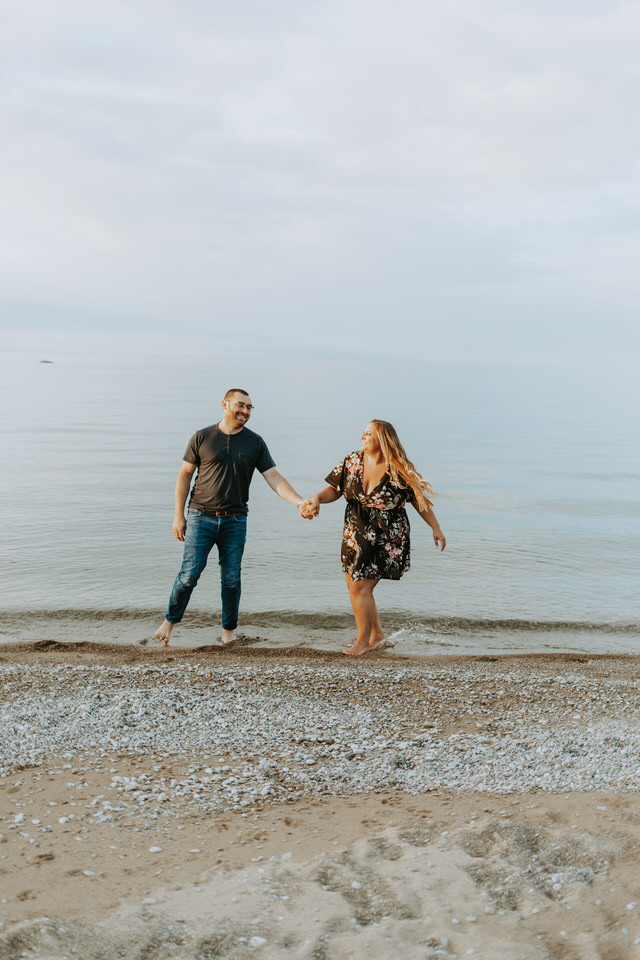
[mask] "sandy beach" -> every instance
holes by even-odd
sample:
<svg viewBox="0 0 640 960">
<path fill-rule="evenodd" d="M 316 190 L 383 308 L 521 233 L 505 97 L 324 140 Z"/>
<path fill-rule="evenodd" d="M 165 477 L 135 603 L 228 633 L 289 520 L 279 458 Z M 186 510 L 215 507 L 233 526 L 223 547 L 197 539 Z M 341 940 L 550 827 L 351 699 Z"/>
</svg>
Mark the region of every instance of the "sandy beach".
<svg viewBox="0 0 640 960">
<path fill-rule="evenodd" d="M 406 958 L 615 959 L 640 957 L 640 882 L 636 865 L 640 848 L 640 660 L 633 657 L 546 656 L 407 659 L 393 652 L 355 661 L 331 653 L 294 649 L 149 648 L 45 640 L 0 647 L 3 716 L 0 742 L 0 958 L 280 958 L 385 958 L 400 950 Z"/>
</svg>

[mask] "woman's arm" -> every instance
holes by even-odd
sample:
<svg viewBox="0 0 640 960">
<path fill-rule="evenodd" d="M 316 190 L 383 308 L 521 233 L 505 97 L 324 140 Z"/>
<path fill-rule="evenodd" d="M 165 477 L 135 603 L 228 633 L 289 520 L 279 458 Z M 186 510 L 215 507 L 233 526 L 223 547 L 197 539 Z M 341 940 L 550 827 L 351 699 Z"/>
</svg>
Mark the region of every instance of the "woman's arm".
<svg viewBox="0 0 640 960">
<path fill-rule="evenodd" d="M 431 505 L 428 505 L 426 510 L 419 510 L 416 504 L 412 503 L 414 507 L 423 520 L 432 528 L 433 537 L 435 545 L 442 551 L 445 549 L 446 543 L 446 539 L 440 527 Z"/>
<path fill-rule="evenodd" d="M 324 503 L 329 503 L 334 502 L 341 498 L 342 493 L 332 486 L 329 485 L 312 497 L 312 502 L 315 501 L 319 504 Z"/>
<path fill-rule="evenodd" d="M 310 509 L 311 515 L 317 515 L 321 504 L 334 502 L 341 498 L 342 494 L 332 486 L 329 485 L 314 495 L 310 500 Z"/>
</svg>

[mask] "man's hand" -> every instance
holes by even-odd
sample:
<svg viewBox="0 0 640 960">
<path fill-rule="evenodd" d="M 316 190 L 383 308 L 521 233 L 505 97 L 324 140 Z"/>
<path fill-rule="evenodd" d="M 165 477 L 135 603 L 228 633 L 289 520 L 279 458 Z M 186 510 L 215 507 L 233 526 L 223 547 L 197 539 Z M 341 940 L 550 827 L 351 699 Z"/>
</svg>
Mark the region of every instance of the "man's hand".
<svg viewBox="0 0 640 960">
<path fill-rule="evenodd" d="M 319 514 L 319 506 L 314 504 L 309 500 L 303 500 L 298 506 L 301 517 L 308 519 L 312 519 Z"/>
<path fill-rule="evenodd" d="M 195 464 L 183 461 L 177 477 L 174 494 L 174 520 L 172 526 L 173 535 L 180 541 L 184 541 L 186 529 L 186 520 L 184 516 L 184 511 L 189 491 L 192 478 L 197 468 Z"/>
<path fill-rule="evenodd" d="M 185 538 L 186 526 L 186 520 L 184 516 L 180 517 L 175 517 L 172 526 L 172 530 L 173 534 L 178 540 L 183 542 Z"/>
</svg>

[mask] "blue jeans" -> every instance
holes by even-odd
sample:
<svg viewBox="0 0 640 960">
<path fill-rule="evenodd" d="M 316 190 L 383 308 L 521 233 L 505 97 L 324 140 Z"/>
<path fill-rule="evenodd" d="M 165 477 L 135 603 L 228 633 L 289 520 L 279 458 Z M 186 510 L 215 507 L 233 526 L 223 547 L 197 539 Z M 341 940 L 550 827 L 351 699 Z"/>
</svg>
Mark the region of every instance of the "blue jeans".
<svg viewBox="0 0 640 960">
<path fill-rule="evenodd" d="M 188 509 L 182 566 L 175 580 L 165 617 L 170 623 L 175 624 L 181 621 L 194 588 L 207 563 L 208 557 L 214 545 L 218 547 L 221 584 L 222 616 L 222 627 L 226 630 L 233 630 L 237 627 L 241 587 L 241 564 L 246 538 L 247 515 L 237 515 L 229 517 L 217 517 L 196 509 Z"/>
</svg>

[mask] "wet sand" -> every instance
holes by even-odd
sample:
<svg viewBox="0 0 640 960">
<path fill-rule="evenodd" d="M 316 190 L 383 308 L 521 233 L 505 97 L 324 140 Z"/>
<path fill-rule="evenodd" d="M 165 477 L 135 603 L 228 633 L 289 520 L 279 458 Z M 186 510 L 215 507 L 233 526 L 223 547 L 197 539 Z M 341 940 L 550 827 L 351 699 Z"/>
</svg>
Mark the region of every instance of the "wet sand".
<svg viewBox="0 0 640 960">
<path fill-rule="evenodd" d="M 477 620 L 462 618 L 424 618 L 384 612 L 383 623 L 393 653 L 402 656 L 493 656 L 518 655 L 527 652 L 597 655 L 634 655 L 640 648 L 640 632 L 636 623 L 572 623 L 559 621 L 501 620 Z M 153 635 L 163 619 L 160 610 L 115 609 L 107 610 L 63 609 L 54 611 L 0 612 L 0 644 L 29 643 L 41 640 L 66 642 L 79 640 L 103 644 L 153 646 Z M 355 640 L 353 615 L 345 606 L 341 612 L 301 613 L 287 610 L 244 613 L 238 630 L 242 646 L 254 646 L 264 650 L 285 650 L 291 647 L 340 653 Z M 221 627 L 218 614 L 190 609 L 187 618 L 173 630 L 171 645 L 176 650 L 213 645 L 219 642 Z"/>
</svg>

